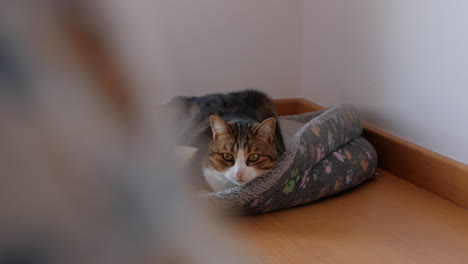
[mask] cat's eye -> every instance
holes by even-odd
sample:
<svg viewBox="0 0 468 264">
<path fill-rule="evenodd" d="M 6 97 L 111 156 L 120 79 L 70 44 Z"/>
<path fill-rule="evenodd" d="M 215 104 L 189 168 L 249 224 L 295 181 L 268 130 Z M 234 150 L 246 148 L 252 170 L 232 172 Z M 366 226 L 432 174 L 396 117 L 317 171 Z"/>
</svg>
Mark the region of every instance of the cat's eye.
<svg viewBox="0 0 468 264">
<path fill-rule="evenodd" d="M 231 154 L 227 153 L 223 153 L 222 156 L 225 161 L 233 161 L 234 159 L 234 158 Z"/>
<path fill-rule="evenodd" d="M 248 157 L 248 161 L 253 162 L 255 162 L 259 159 L 260 155 L 258 154 L 253 154 Z"/>
</svg>

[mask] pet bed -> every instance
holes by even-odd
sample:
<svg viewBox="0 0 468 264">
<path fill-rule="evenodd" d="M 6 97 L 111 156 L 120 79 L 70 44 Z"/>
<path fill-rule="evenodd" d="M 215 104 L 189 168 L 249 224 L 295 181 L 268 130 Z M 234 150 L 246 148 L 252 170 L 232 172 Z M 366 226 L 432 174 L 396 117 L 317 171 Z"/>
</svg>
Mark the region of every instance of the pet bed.
<svg viewBox="0 0 468 264">
<path fill-rule="evenodd" d="M 280 122 L 286 142 L 290 142 L 286 151 L 275 165 L 273 169 L 266 174 L 257 178 L 245 185 L 232 188 L 219 192 L 198 195 L 203 199 L 218 208 L 230 209 L 247 214 L 263 213 L 306 204 L 324 197 L 338 193 L 354 187 L 366 180 L 373 177 L 377 164 L 377 154 L 372 145 L 361 136 L 362 130 L 362 124 L 353 105 L 339 105 L 321 111 L 297 115 L 280 117 Z M 300 127 L 290 141 L 287 137 L 288 133 L 295 125 Z"/>
</svg>

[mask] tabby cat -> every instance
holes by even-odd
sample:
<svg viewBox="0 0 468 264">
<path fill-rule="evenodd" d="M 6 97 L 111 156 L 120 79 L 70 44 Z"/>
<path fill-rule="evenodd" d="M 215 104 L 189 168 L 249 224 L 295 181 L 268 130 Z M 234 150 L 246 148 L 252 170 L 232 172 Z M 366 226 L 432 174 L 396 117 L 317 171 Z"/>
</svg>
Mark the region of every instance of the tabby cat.
<svg viewBox="0 0 468 264">
<path fill-rule="evenodd" d="M 199 97 L 177 97 L 169 104 L 177 106 L 178 114 L 177 119 L 180 125 L 178 130 L 180 134 L 181 144 L 197 147 L 199 150 L 194 164 L 198 164 L 200 174 L 204 175 L 205 181 L 215 192 L 238 185 L 246 184 L 271 169 L 277 160 L 284 152 L 285 148 L 280 128 L 277 122 L 277 114 L 273 103 L 269 97 L 261 92 L 253 90 L 246 90 L 225 94 L 211 94 Z"/>
</svg>

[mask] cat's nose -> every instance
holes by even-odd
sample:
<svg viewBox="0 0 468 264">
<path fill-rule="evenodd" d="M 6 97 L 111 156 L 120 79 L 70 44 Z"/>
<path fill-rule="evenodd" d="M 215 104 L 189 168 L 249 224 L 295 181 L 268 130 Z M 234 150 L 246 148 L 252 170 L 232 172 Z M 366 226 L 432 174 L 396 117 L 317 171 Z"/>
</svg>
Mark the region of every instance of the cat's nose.
<svg viewBox="0 0 468 264">
<path fill-rule="evenodd" d="M 236 178 L 241 181 L 244 180 L 242 178 L 245 174 L 245 172 L 241 171 L 240 171 L 236 173 Z"/>
</svg>

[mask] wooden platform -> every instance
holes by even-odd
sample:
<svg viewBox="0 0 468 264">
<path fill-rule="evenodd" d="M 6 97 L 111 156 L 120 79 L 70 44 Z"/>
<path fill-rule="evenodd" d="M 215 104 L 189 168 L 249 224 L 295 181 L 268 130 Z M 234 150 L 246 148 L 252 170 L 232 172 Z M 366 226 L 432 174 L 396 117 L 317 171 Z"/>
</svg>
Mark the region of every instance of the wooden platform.
<svg viewBox="0 0 468 264">
<path fill-rule="evenodd" d="M 387 172 L 380 170 L 378 178 L 344 194 L 323 200 L 307 206 L 261 215 L 238 217 L 234 218 L 234 228 L 239 235 L 258 257 L 261 263 L 388 263 L 461 264 L 468 263 L 468 211 L 455 204 Z"/>
<path fill-rule="evenodd" d="M 468 209 L 468 170 L 468 166 L 441 156 L 375 128 L 365 125 L 364 136 L 375 146 L 379 156 L 379 177 L 345 193 L 301 207 L 261 215 L 237 217 L 233 219 L 234 232 L 238 234 L 247 247 L 251 249 L 261 263 L 301 263 L 328 264 L 343 263 L 350 264 L 379 263 L 468 264 Z M 274 101 L 280 115 L 296 114 L 320 109 L 323 107 L 302 99 L 285 99 Z"/>
</svg>

